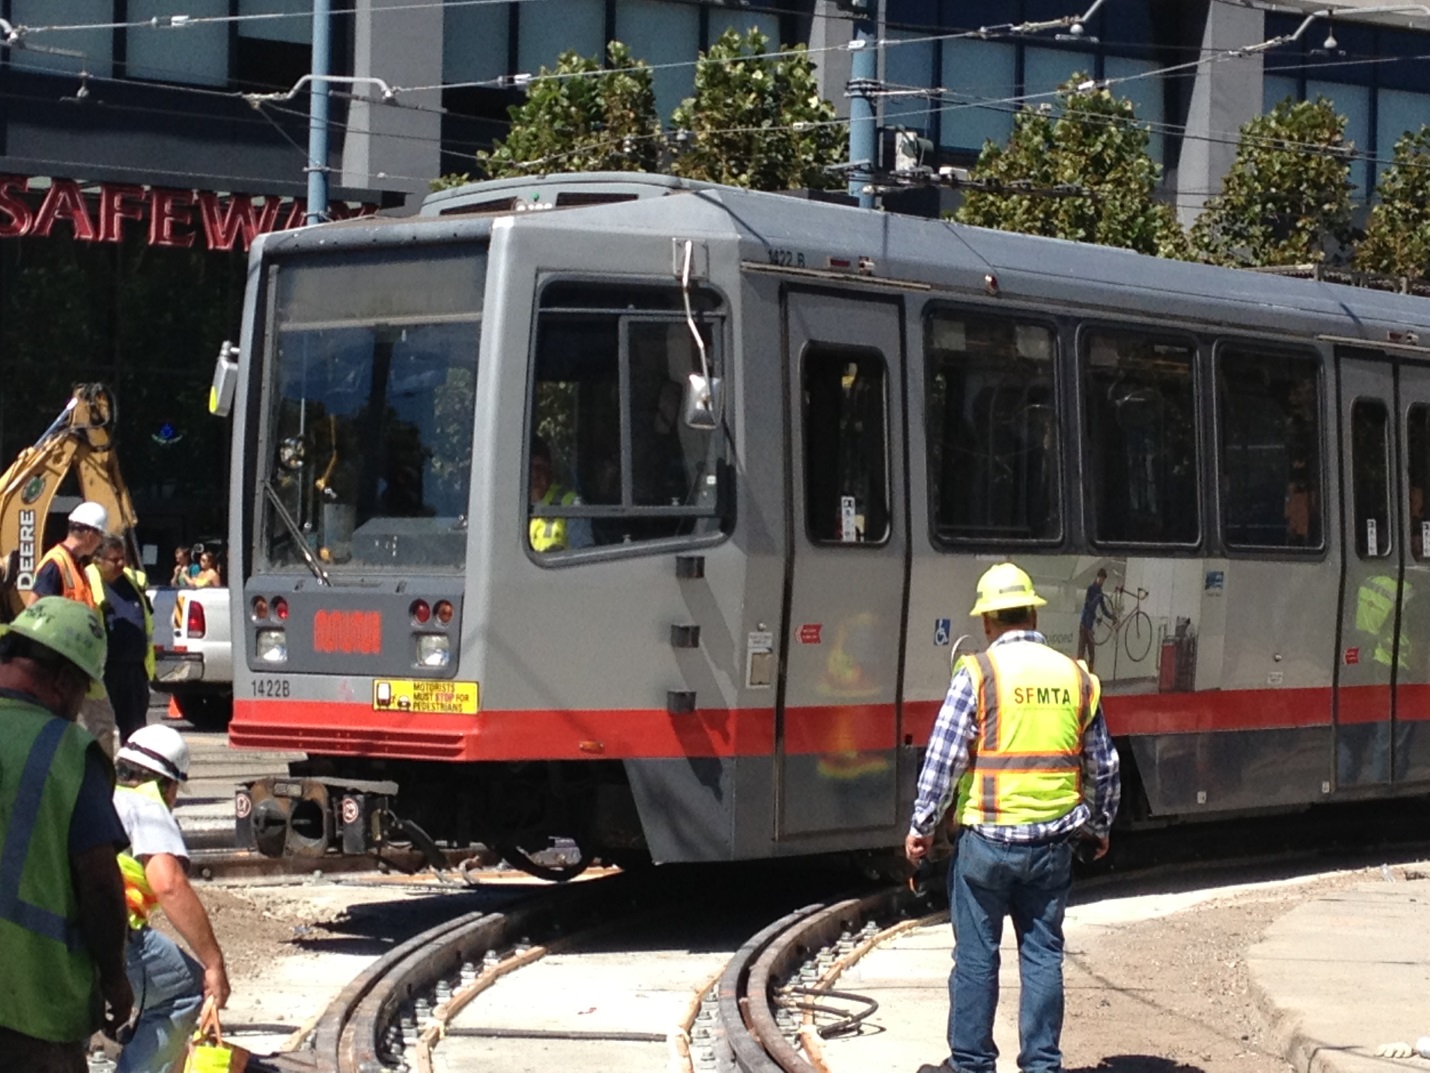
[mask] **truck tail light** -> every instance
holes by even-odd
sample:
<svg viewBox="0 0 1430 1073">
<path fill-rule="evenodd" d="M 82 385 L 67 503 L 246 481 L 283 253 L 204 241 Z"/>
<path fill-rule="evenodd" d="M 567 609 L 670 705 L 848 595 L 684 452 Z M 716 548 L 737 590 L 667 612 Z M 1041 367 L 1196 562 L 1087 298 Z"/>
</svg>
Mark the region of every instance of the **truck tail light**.
<svg viewBox="0 0 1430 1073">
<path fill-rule="evenodd" d="M 193 638 L 201 638 L 205 636 L 206 628 L 206 620 L 204 610 L 201 603 L 191 598 L 187 602 L 186 628 L 188 637 Z"/>
</svg>

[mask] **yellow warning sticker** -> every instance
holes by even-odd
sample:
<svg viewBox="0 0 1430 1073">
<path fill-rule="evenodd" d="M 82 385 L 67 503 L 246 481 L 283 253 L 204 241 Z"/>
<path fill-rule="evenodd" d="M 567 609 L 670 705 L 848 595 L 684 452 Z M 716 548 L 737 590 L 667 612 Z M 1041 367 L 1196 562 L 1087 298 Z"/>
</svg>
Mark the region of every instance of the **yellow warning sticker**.
<svg viewBox="0 0 1430 1073">
<path fill-rule="evenodd" d="M 476 715 L 479 709 L 479 685 L 475 682 L 464 682 L 425 680 L 375 680 L 373 688 L 373 710 L 462 715 Z"/>
</svg>

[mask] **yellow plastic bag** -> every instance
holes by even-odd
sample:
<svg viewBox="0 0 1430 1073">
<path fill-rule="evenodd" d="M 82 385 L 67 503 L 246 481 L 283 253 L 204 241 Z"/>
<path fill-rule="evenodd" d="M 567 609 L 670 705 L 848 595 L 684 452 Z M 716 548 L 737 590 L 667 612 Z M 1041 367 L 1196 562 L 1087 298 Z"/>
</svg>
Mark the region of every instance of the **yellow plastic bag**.
<svg viewBox="0 0 1430 1073">
<path fill-rule="evenodd" d="M 217 1008 L 212 998 L 207 998 L 204 1003 L 195 1033 L 190 1043 L 187 1057 L 183 1069 L 185 1073 L 243 1073 L 247 1066 L 250 1052 L 224 1041 Z"/>
</svg>

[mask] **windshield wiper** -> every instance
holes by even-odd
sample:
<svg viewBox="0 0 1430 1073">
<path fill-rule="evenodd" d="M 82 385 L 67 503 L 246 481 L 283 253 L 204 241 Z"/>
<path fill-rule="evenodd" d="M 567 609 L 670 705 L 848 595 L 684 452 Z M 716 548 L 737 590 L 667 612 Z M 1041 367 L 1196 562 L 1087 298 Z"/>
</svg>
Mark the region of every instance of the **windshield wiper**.
<svg viewBox="0 0 1430 1073">
<path fill-rule="evenodd" d="M 325 586 L 331 586 L 331 581 L 318 559 L 309 547 L 300 528 L 284 504 L 270 479 L 265 478 L 262 483 L 262 488 L 272 504 L 278 516 L 302 555 L 306 564 L 317 579 Z"/>
</svg>

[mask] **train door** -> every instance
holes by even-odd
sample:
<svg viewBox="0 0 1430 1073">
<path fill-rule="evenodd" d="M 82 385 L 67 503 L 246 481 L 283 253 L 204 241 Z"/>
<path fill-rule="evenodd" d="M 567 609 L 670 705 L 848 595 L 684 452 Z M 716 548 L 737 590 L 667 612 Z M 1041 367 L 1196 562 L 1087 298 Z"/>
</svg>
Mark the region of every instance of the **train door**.
<svg viewBox="0 0 1430 1073">
<path fill-rule="evenodd" d="M 1380 352 L 1343 349 L 1338 351 L 1343 537 L 1343 573 L 1335 714 L 1335 769 L 1338 788 L 1386 783 L 1392 779 L 1396 713 L 1396 683 L 1404 664 L 1399 637 L 1403 604 L 1403 560 L 1408 526 L 1402 519 L 1399 472 L 1401 430 L 1397 415 L 1397 364 Z"/>
<path fill-rule="evenodd" d="M 792 290 L 785 298 L 785 378 L 789 436 L 786 588 L 782 643 L 784 655 L 777 721 L 776 834 L 780 839 L 897 825 L 898 704 L 907 568 L 903 432 L 901 302 Z"/>
<path fill-rule="evenodd" d="M 1396 487 L 1402 519 L 1402 576 L 1397 666 L 1391 744 L 1391 777 L 1396 781 L 1422 781 L 1430 779 L 1430 683 L 1430 502 L 1430 369 L 1430 365 L 1404 358 L 1399 362 L 1398 395 L 1400 451 Z"/>
</svg>

